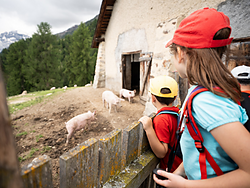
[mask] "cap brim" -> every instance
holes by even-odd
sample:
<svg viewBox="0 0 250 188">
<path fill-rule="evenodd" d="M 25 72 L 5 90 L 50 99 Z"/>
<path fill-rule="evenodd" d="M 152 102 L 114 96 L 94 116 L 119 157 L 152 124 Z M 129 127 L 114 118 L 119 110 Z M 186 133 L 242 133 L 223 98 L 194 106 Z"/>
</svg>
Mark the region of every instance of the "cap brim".
<svg viewBox="0 0 250 188">
<path fill-rule="evenodd" d="M 167 40 L 165 47 L 166 48 L 170 46 L 173 42 L 173 39 L 172 39 L 168 41 Z"/>
</svg>

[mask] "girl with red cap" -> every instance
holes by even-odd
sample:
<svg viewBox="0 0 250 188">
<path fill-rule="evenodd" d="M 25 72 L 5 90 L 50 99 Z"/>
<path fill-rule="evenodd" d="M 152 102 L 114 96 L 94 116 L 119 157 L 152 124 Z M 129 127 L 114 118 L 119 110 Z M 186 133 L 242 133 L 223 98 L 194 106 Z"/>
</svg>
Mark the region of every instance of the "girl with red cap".
<svg viewBox="0 0 250 188">
<path fill-rule="evenodd" d="M 221 58 L 226 49 L 226 46 L 231 43 L 232 38 L 229 38 L 231 31 L 229 18 L 224 14 L 214 9 L 205 8 L 196 11 L 182 21 L 175 33 L 172 40 L 167 43 L 166 47 L 170 47 L 171 52 L 174 56 L 174 64 L 179 74 L 183 78 L 188 78 L 189 83 L 193 85 L 189 90 L 185 101 L 184 102 L 182 127 L 183 131 L 180 142 L 183 158 L 183 163 L 172 173 L 160 170 L 157 171 L 158 174 L 169 179 L 167 180 L 160 180 L 154 174 L 154 179 L 156 183 L 166 187 L 249 187 L 250 183 L 250 135 L 243 125 L 248 119 L 245 110 L 238 103 L 241 98 L 241 94 L 240 87 L 237 81 L 223 63 Z M 194 96 L 193 92 L 202 91 Z"/>
</svg>

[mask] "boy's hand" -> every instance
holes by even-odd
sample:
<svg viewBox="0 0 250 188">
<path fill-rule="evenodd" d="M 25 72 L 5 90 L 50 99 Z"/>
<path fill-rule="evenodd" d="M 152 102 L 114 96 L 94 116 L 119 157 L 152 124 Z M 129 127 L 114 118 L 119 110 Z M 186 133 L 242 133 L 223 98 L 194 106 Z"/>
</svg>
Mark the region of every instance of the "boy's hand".
<svg viewBox="0 0 250 188">
<path fill-rule="evenodd" d="M 151 128 L 153 128 L 153 124 L 151 118 L 147 116 L 144 116 L 139 119 L 139 120 L 143 125 L 143 127 L 145 131 Z"/>
</svg>

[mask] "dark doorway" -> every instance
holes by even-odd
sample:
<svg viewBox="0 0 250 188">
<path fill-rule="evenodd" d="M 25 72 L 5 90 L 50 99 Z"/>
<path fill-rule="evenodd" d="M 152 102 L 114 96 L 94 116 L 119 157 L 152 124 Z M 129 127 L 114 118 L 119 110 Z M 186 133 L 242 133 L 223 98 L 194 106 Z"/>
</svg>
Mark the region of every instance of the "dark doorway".
<svg viewBox="0 0 250 188">
<path fill-rule="evenodd" d="M 122 87 L 129 90 L 133 90 L 135 89 L 137 94 L 139 93 L 140 85 L 140 63 L 139 61 L 140 53 L 133 53 L 131 54 L 123 54 L 122 57 Z"/>
</svg>

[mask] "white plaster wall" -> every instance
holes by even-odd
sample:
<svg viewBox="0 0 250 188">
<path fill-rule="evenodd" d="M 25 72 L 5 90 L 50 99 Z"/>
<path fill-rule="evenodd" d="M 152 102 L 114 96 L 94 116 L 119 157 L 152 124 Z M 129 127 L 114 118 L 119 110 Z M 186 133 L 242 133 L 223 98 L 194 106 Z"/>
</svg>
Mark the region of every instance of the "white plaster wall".
<svg viewBox="0 0 250 188">
<path fill-rule="evenodd" d="M 122 84 L 120 68 L 121 60 L 121 54 L 125 52 L 129 52 L 141 50 L 143 52 L 153 52 L 154 54 L 151 74 L 153 75 L 168 74 L 169 71 L 174 71 L 168 51 L 164 46 L 165 42 L 172 37 L 173 34 L 176 27 L 182 19 L 194 11 L 206 7 L 215 8 L 224 0 L 116 0 L 112 14 L 105 36 L 105 50 L 106 88 L 107 88 L 117 91 L 121 90 Z M 167 34 L 164 34 L 163 31 L 167 31 Z M 174 25 L 173 22 L 177 22 Z"/>
</svg>

